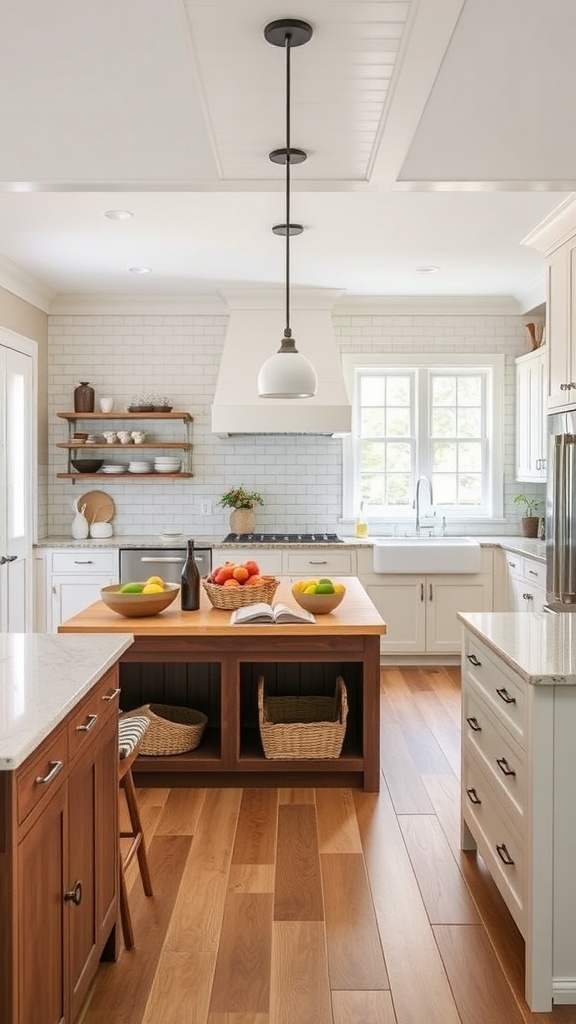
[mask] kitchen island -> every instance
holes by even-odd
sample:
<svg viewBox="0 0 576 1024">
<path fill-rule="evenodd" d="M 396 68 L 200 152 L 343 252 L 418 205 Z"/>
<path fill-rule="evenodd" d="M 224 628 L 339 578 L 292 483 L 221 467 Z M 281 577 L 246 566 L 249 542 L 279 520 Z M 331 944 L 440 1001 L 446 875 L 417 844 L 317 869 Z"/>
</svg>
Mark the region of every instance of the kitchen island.
<svg viewBox="0 0 576 1024">
<path fill-rule="evenodd" d="M 127 631 L 134 635 L 134 643 L 120 660 L 121 706 L 125 711 L 149 702 L 197 708 L 208 716 L 208 727 L 199 748 L 182 755 L 138 757 L 135 777 L 149 785 L 363 786 L 366 791 L 379 790 L 379 734 L 380 636 L 387 630 L 384 622 L 356 577 L 345 577 L 345 599 L 333 613 L 317 616 L 315 623 L 231 625 L 230 612 L 213 609 L 202 589 L 200 610 L 182 613 L 177 601 L 161 614 L 150 618 L 123 618 L 98 601 L 60 626 L 60 633 L 111 633 Z M 336 676 L 342 676 L 347 686 L 349 713 L 343 749 L 339 759 L 269 760 L 264 756 L 258 729 L 257 689 L 259 676 L 264 676 L 266 695 L 334 695 Z M 274 600 L 294 605 L 288 579 L 282 579 Z"/>
</svg>

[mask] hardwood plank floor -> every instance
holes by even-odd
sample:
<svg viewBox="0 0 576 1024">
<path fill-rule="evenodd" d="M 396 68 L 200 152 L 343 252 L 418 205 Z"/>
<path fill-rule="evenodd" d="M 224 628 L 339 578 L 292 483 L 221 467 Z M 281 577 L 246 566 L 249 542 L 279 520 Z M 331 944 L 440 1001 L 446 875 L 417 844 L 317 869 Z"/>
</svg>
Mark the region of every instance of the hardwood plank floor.
<svg viewBox="0 0 576 1024">
<path fill-rule="evenodd" d="M 101 964 L 82 1018 L 83 1024 L 404 1024 L 576 1024 L 576 1007 L 559 1006 L 549 1013 L 531 1014 L 523 998 L 523 942 L 481 858 L 459 848 L 459 671 L 453 667 L 386 667 L 381 670 L 382 782 L 379 795 L 344 789 L 139 789 L 155 896 L 144 896 L 137 867 L 131 865 L 128 885 L 137 948 L 122 954 L 116 965 Z"/>
</svg>

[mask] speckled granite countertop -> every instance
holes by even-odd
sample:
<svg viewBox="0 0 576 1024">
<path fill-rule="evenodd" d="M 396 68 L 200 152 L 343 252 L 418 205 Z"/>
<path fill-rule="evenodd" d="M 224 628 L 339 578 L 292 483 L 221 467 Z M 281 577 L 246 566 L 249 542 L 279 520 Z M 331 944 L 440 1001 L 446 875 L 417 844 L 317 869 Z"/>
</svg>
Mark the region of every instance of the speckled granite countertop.
<svg viewBox="0 0 576 1024">
<path fill-rule="evenodd" d="M 468 613 L 460 612 L 457 617 L 497 655 L 530 685 L 576 685 L 576 613 L 549 614 L 544 612 L 534 613 L 484 612 Z"/>
<path fill-rule="evenodd" d="M 76 548 L 109 549 L 151 547 L 184 547 L 189 534 L 183 534 L 179 540 L 163 540 L 159 535 L 137 536 L 115 536 L 104 539 L 76 540 L 70 537 L 60 536 L 47 537 L 36 543 L 35 548 Z M 546 557 L 545 541 L 513 536 L 470 536 L 484 547 L 500 547 L 521 554 L 525 554 L 545 562 Z M 245 545 L 256 548 L 273 550 L 282 547 L 293 549 L 340 549 L 344 546 L 357 548 L 372 547 L 382 538 L 373 536 L 366 538 L 342 537 L 343 543 L 326 544 L 302 543 Z M 242 546 L 238 544 L 224 544 L 221 539 L 194 536 L 195 543 L 198 548 L 207 547 L 224 550 Z"/>
<path fill-rule="evenodd" d="M 98 635 L 58 635 L 34 633 L 26 634 L 0 634 L 0 770 L 12 770 L 18 767 L 54 729 L 133 642 L 132 634 Z"/>
</svg>

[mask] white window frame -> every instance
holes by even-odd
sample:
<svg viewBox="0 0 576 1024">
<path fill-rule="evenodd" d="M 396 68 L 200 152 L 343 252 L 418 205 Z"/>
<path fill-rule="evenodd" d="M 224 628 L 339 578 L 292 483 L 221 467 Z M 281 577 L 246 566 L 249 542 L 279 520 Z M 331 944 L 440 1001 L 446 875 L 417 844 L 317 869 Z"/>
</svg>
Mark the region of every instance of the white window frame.
<svg viewBox="0 0 576 1024">
<path fill-rule="evenodd" d="M 486 422 L 489 451 L 489 461 L 488 486 L 489 496 L 487 512 L 457 510 L 445 513 L 447 521 L 485 522 L 503 519 L 503 449 L 505 356 L 497 353 L 487 353 L 479 358 L 478 354 L 415 354 L 383 353 L 379 354 L 343 354 L 342 359 L 347 389 L 353 412 L 353 422 L 352 433 L 343 439 L 343 521 L 353 520 L 359 508 L 360 496 L 358 488 L 359 484 L 355 466 L 355 446 L 357 438 L 357 401 L 359 372 L 368 368 L 405 368 L 410 371 L 417 369 L 429 370 L 447 368 L 464 369 L 488 372 Z M 377 523 L 399 522 L 410 518 L 404 510 L 397 513 L 370 521 Z"/>
</svg>

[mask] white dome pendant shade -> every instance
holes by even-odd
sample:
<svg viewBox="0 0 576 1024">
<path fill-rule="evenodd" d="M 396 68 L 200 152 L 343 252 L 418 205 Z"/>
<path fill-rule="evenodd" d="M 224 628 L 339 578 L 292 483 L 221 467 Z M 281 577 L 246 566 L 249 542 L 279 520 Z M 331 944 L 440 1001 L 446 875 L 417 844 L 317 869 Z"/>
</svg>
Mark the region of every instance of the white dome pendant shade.
<svg viewBox="0 0 576 1024">
<path fill-rule="evenodd" d="M 286 149 L 274 150 L 268 155 L 274 163 L 286 163 L 286 220 L 284 226 L 279 225 L 272 229 L 277 234 L 284 233 L 286 238 L 285 267 L 286 324 L 280 349 L 263 364 L 258 375 L 258 396 L 264 398 L 300 399 L 314 397 L 317 391 L 317 377 L 314 367 L 297 349 L 290 329 L 290 234 L 302 232 L 300 225 L 292 225 L 290 218 L 290 163 L 299 163 L 306 159 L 306 153 L 302 150 L 290 148 L 290 47 L 306 44 L 312 36 L 313 30 L 308 23 L 293 19 L 281 19 L 270 23 L 265 27 L 264 34 L 267 41 L 276 46 L 284 46 L 286 54 Z"/>
<path fill-rule="evenodd" d="M 258 375 L 258 392 L 260 397 L 267 398 L 308 398 L 315 396 L 317 389 L 317 377 L 313 365 L 297 350 L 289 328 L 287 328 L 280 349 L 263 364 Z"/>
</svg>

